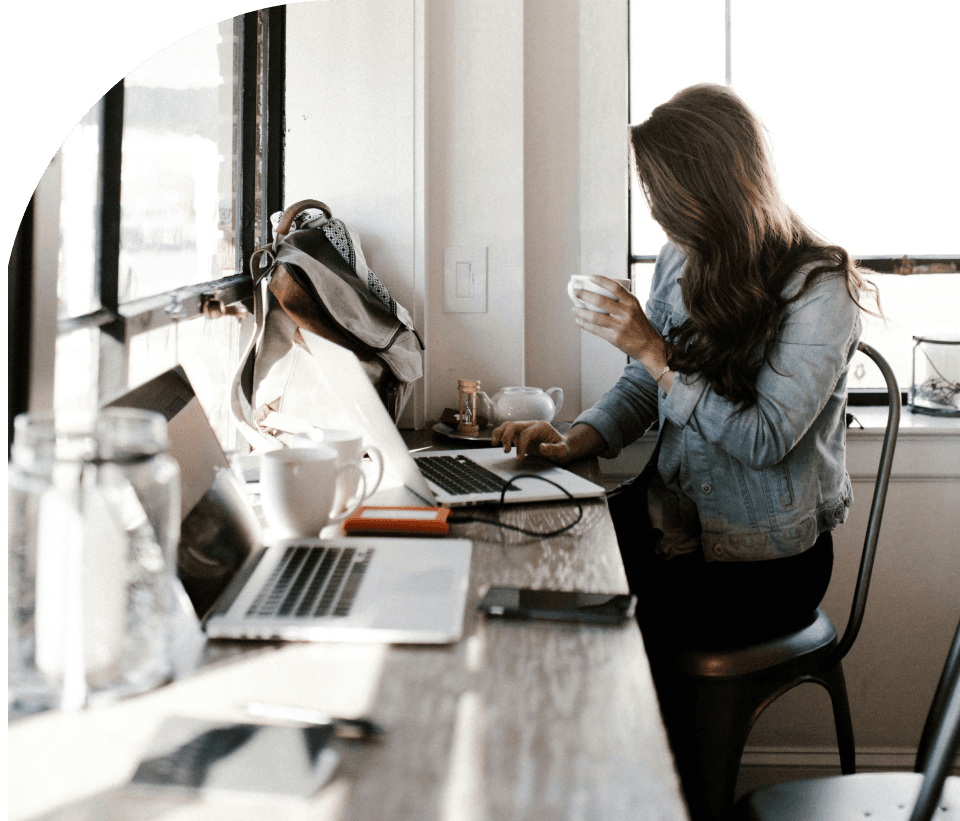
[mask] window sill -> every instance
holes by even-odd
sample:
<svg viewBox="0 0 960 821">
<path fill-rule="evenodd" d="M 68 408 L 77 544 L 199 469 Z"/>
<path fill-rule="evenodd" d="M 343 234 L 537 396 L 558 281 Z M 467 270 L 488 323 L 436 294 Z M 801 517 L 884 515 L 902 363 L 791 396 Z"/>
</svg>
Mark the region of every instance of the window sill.
<svg viewBox="0 0 960 821">
<path fill-rule="evenodd" d="M 960 435 L 960 417 L 938 416 L 914 413 L 907 405 L 901 408 L 899 431 L 898 436 Z M 866 434 L 882 434 L 886 426 L 888 411 L 887 406 L 848 407 L 848 412 L 854 416 L 856 421 L 847 428 L 849 438 L 853 438 Z"/>
</svg>

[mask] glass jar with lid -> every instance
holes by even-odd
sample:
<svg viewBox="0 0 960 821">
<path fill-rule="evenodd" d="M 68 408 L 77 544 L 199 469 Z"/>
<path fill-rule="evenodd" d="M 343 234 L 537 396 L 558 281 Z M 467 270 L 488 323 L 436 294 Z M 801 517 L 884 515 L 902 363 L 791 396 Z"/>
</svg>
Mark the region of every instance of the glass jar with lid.
<svg viewBox="0 0 960 821">
<path fill-rule="evenodd" d="M 16 419 L 8 488 L 8 619 L 9 705 L 14 712 L 29 712 L 57 706 L 70 708 L 147 690 L 171 677 L 170 617 L 176 601 L 174 582 L 180 523 L 180 480 L 178 463 L 169 455 L 166 421 L 159 413 L 123 408 L 108 408 L 94 415 L 23 414 Z"/>
</svg>

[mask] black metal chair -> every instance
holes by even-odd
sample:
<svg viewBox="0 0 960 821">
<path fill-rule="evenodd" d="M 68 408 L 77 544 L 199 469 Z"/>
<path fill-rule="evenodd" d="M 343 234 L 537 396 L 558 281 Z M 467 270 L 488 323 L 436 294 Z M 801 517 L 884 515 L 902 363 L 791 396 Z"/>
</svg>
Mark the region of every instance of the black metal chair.
<svg viewBox="0 0 960 821">
<path fill-rule="evenodd" d="M 850 617 L 841 639 L 829 617 L 819 608 L 808 625 L 798 631 L 752 645 L 721 648 L 684 647 L 673 656 L 669 672 L 670 700 L 684 716 L 671 727 L 677 764 L 693 820 L 720 818 L 732 807 L 742 754 L 749 732 L 760 713 L 779 696 L 803 682 L 815 682 L 825 687 L 831 696 L 839 746 L 841 773 L 855 772 L 855 751 L 851 716 L 841 663 L 861 628 L 890 475 L 900 417 L 900 392 L 889 364 L 872 348 L 861 341 L 859 348 L 879 366 L 888 387 L 889 410 L 877 477 Z"/>
<path fill-rule="evenodd" d="M 937 821 L 960 821 L 960 777 L 949 775 L 949 771 L 960 749 L 960 626 L 959 624 L 931 706 L 920 742 L 915 773 L 872 773 L 785 782 L 756 790 L 736 803 L 732 816 L 734 821 L 832 821 L 841 819 L 868 818 L 878 821 L 928 821 L 936 815 Z"/>
</svg>

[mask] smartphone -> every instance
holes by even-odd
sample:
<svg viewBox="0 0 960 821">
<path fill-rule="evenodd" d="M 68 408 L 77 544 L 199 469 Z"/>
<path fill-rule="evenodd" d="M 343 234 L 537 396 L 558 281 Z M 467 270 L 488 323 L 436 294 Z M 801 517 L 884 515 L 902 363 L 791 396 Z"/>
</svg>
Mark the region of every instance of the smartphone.
<svg viewBox="0 0 960 821">
<path fill-rule="evenodd" d="M 478 605 L 478 610 L 492 616 L 516 619 L 538 619 L 571 621 L 604 624 L 623 624 L 633 617 L 637 600 L 633 594 L 588 593 L 576 591 L 560 591 L 505 587 L 491 587 Z"/>
</svg>

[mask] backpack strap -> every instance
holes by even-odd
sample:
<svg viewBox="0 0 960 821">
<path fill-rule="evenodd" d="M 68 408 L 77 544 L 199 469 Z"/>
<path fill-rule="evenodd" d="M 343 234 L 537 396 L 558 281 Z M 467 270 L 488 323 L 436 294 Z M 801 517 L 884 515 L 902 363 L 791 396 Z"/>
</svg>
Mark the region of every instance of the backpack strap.
<svg viewBox="0 0 960 821">
<path fill-rule="evenodd" d="M 230 406 L 237 428 L 255 451 L 274 450 L 283 446 L 276 439 L 264 433 L 254 424 L 251 404 L 243 389 L 244 374 L 252 373 L 255 352 L 262 341 L 264 335 L 269 277 L 264 269 L 269 269 L 273 263 L 273 256 L 269 246 L 258 249 L 250 258 L 250 271 L 254 284 L 254 328 L 246 347 L 241 355 L 229 389 Z M 265 255 L 269 255 L 269 262 L 265 266 L 262 261 Z M 255 265 L 259 265 L 259 271 L 255 270 Z"/>
</svg>

